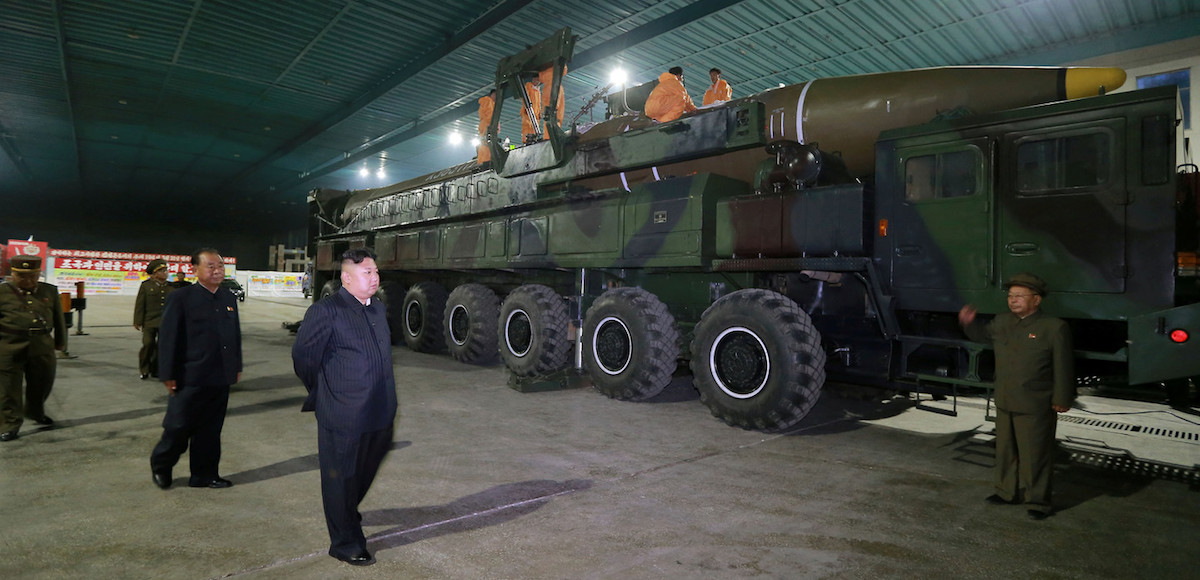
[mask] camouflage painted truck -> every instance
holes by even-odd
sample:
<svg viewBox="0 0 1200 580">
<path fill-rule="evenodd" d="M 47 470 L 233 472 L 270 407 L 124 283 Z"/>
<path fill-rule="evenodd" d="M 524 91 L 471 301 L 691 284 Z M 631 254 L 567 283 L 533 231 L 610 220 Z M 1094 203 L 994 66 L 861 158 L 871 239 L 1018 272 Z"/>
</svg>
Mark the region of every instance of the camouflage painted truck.
<svg viewBox="0 0 1200 580">
<path fill-rule="evenodd" d="M 493 144 L 491 164 L 464 164 L 388 187 L 357 192 L 318 190 L 310 194 L 312 252 L 319 297 L 337 291 L 339 256 L 347 248 L 370 245 L 376 251 L 394 336 L 418 352 L 445 351 L 464 363 L 492 363 L 498 352 L 521 390 L 585 374 L 596 390 L 615 399 L 641 401 L 662 392 L 680 363 L 689 364 L 701 401 L 722 421 L 748 429 L 781 430 L 798 423 L 812 407 L 826 378 L 910 390 L 987 384 L 993 368 L 989 350 L 963 338 L 955 314 L 966 301 L 993 315 L 1006 309 L 1002 281 L 1019 270 L 1039 273 L 1053 290 L 1043 309 L 1071 321 L 1081 375 L 1142 384 L 1200 375 L 1198 278 L 1176 272 L 1176 93 L 1165 89 L 1095 96 L 1124 81 L 1119 69 L 978 68 L 931 69 L 817 80 L 758 93 L 660 124 L 632 115 L 565 132 L 548 123 L 546 141 L 508 151 Z M 553 64 L 557 91 L 572 39 L 561 34 L 499 64 L 497 109 L 507 97 L 525 103 L 522 80 Z M 495 144 L 498 109 L 489 132 Z"/>
</svg>

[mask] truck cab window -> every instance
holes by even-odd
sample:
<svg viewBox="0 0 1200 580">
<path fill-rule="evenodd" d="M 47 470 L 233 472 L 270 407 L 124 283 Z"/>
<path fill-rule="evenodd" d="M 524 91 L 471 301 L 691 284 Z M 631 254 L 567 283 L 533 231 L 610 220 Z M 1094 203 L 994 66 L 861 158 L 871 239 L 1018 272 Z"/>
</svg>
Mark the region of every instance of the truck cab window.
<svg viewBox="0 0 1200 580">
<path fill-rule="evenodd" d="M 905 162 L 905 199 L 909 202 L 915 202 L 962 197 L 973 195 L 977 192 L 979 187 L 978 176 L 982 161 L 980 153 L 975 148 L 962 150 L 910 157 Z"/>
<path fill-rule="evenodd" d="M 1025 195 L 1046 195 L 1060 193 L 1071 193 L 1080 189 L 1093 188 L 1107 184 L 1110 178 L 1111 152 L 1111 135 L 1107 132 L 1093 132 L 1024 142 L 1018 146 L 1017 180 L 1019 193 Z"/>
</svg>

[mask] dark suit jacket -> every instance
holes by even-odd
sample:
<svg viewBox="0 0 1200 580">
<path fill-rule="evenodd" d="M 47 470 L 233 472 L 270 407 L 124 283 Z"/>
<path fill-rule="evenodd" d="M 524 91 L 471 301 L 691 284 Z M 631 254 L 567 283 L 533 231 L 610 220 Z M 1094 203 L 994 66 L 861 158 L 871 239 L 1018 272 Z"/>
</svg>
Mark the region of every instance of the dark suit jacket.
<svg viewBox="0 0 1200 580">
<path fill-rule="evenodd" d="M 309 392 L 302 411 L 315 411 L 318 422 L 324 428 L 348 434 L 359 434 L 391 427 L 398 409 L 392 363 L 390 333 L 383 304 L 375 298 L 365 307 L 344 288 L 309 308 L 298 331 L 292 352 L 294 370 Z"/>
<path fill-rule="evenodd" d="M 198 283 L 172 292 L 168 294 L 159 333 L 159 380 L 175 380 L 179 386 L 206 386 L 231 385 L 237 381 L 237 375 L 242 369 L 240 325 L 236 300 L 230 291 L 222 287 L 214 293 Z"/>
</svg>

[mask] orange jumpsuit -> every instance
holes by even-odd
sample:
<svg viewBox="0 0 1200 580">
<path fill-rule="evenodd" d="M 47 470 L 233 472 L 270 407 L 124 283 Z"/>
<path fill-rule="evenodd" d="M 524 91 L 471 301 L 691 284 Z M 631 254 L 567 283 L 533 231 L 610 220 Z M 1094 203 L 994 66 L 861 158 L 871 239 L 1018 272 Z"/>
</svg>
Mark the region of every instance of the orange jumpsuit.
<svg viewBox="0 0 1200 580">
<path fill-rule="evenodd" d="M 478 99 L 479 107 L 479 118 L 478 133 L 481 142 L 477 149 L 477 162 L 481 164 L 490 161 L 490 150 L 487 143 L 487 130 L 493 115 L 495 104 L 495 99 L 488 94 Z"/>
<path fill-rule="evenodd" d="M 541 92 L 530 82 L 526 82 L 525 87 L 530 99 L 534 113 L 537 115 L 541 114 L 542 105 Z M 522 102 L 522 139 L 525 140 L 527 136 L 535 134 L 534 123 L 530 118 Z M 542 134 L 536 134 L 538 139 L 542 138 Z"/>
<path fill-rule="evenodd" d="M 541 101 L 544 103 L 548 102 L 553 78 L 553 66 L 542 70 L 539 74 L 539 79 L 542 83 L 541 92 Z M 561 127 L 564 118 L 565 108 L 565 91 L 561 86 L 560 88 L 556 110 L 556 115 L 559 127 Z M 563 76 L 567 74 L 568 68 L 564 65 Z"/>
<path fill-rule="evenodd" d="M 718 101 L 729 101 L 732 97 L 732 93 L 730 85 L 723 79 L 719 79 L 716 83 L 712 85 L 706 91 L 703 100 L 702 105 L 706 106 Z"/>
<path fill-rule="evenodd" d="M 680 117 L 683 113 L 695 111 L 696 107 L 678 77 L 668 72 L 663 72 L 659 78 L 659 83 L 648 96 L 645 107 L 645 114 L 660 123 L 674 120 Z"/>
</svg>

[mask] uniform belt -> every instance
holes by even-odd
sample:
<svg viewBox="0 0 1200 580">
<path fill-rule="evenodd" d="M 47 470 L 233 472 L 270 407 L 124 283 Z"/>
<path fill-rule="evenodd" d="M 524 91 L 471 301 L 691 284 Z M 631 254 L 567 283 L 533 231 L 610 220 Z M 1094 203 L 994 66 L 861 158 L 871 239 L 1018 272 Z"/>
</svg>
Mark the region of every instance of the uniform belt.
<svg viewBox="0 0 1200 580">
<path fill-rule="evenodd" d="M 0 333 L 2 333 L 20 336 L 28 336 L 46 334 L 50 332 L 47 328 L 14 329 L 4 328 L 0 327 Z"/>
</svg>

